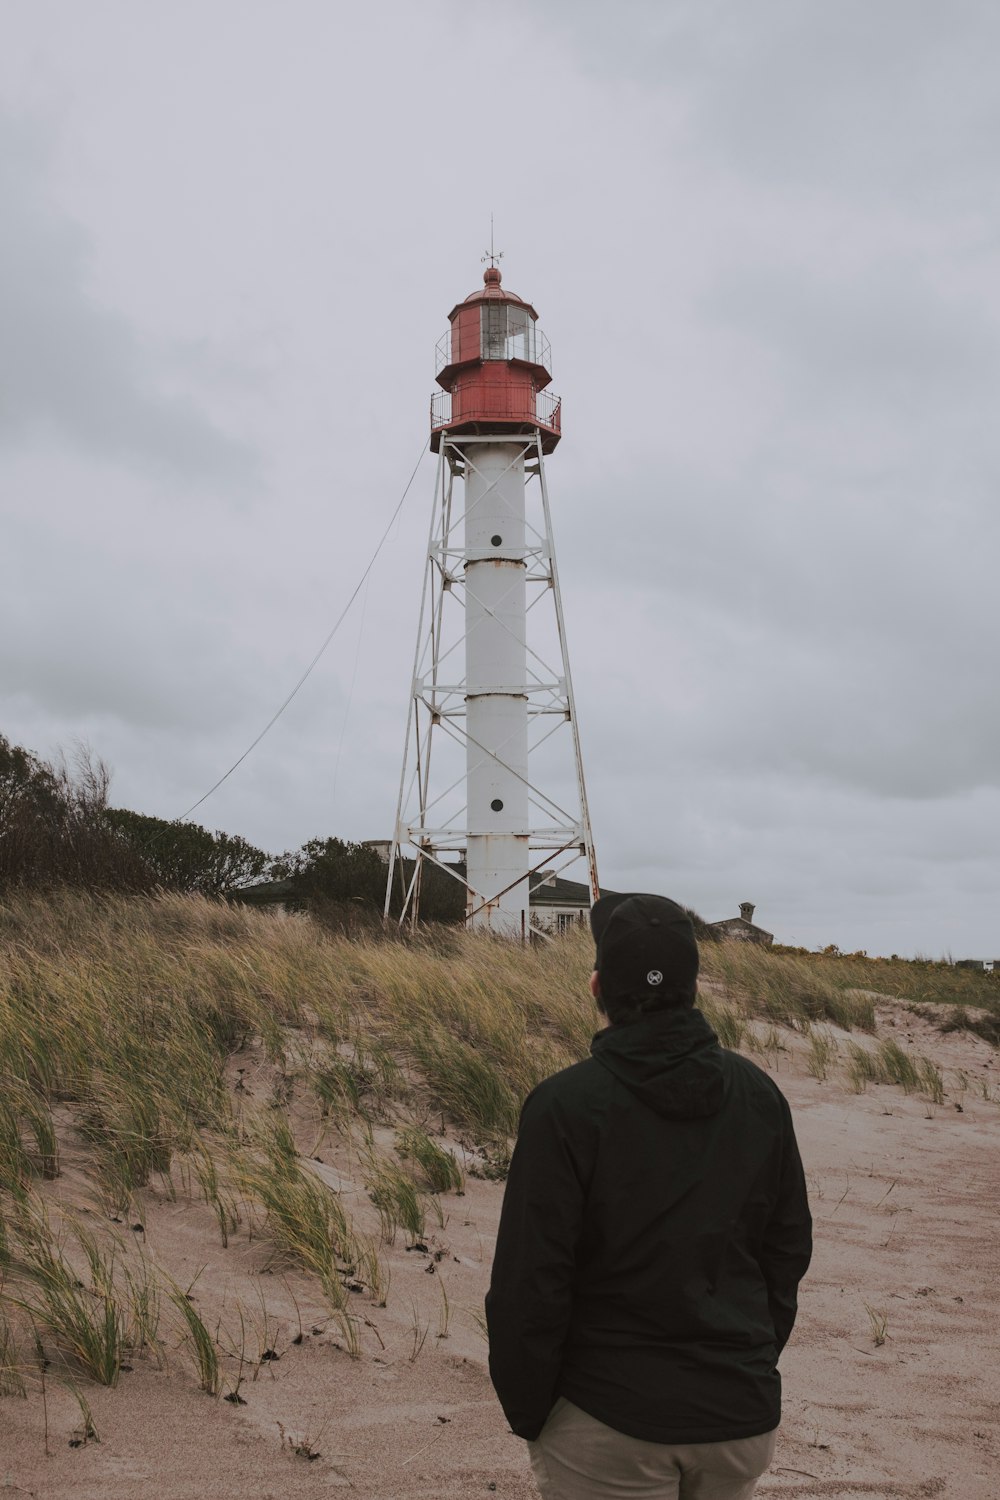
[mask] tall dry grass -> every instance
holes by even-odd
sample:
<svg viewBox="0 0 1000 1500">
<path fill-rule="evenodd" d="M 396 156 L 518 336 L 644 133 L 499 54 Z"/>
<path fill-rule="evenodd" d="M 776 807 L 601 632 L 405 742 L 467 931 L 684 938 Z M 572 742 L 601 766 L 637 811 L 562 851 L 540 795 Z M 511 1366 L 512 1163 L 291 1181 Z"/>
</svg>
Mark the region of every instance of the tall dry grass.
<svg viewBox="0 0 1000 1500">
<path fill-rule="evenodd" d="M 581 946 L 570 964 L 550 951 L 528 954 L 446 933 L 407 943 L 349 939 L 325 932 L 305 918 L 277 916 L 180 895 L 128 899 L 63 891 L 44 898 L 21 895 L 0 909 L 0 1359 L 5 1389 L 19 1380 L 10 1351 L 33 1332 L 72 1370 L 114 1384 L 124 1351 L 157 1345 L 161 1308 L 179 1310 L 204 1389 L 218 1391 L 212 1351 L 183 1294 L 147 1261 L 134 1271 L 115 1244 L 113 1222 L 139 1215 L 146 1189 L 199 1194 L 215 1210 L 223 1244 L 239 1223 L 253 1220 L 273 1245 L 274 1257 L 314 1273 L 354 1352 L 357 1322 L 350 1313 L 347 1285 L 363 1284 L 382 1299 L 388 1284 L 376 1244 L 355 1230 L 337 1194 L 316 1175 L 279 1108 L 295 1096 L 312 1099 L 320 1128 L 368 1139 L 364 1177 L 387 1241 L 399 1226 L 411 1237 L 422 1232 L 427 1210 L 440 1214 L 435 1193 L 461 1191 L 462 1169 L 432 1138 L 433 1122 L 446 1120 L 502 1161 L 524 1095 L 543 1075 L 581 1056 L 594 1024 L 585 982 L 590 961 Z M 104 1240 L 85 1241 L 48 1215 L 37 1191 L 48 1182 L 58 1204 L 60 1153 L 69 1136 L 85 1147 L 94 1197 L 109 1227 Z M 252 1041 L 273 1067 L 274 1099 L 255 1106 L 235 1089 L 226 1070 Z M 397 1123 L 397 1149 L 375 1150 L 372 1123 Z M 115 1273 L 101 1273 L 102 1253 Z M 76 1277 L 81 1257 L 91 1273 Z"/>
<path fill-rule="evenodd" d="M 796 1026 L 815 1021 L 828 1021 L 850 1030 L 873 1031 L 875 1003 L 879 996 L 894 997 L 927 1009 L 928 1017 L 943 1028 L 967 1026 L 995 1044 L 1000 1041 L 1000 974 L 960 968 L 943 961 L 868 958 L 859 954 L 784 952 L 742 942 L 708 942 L 701 946 L 703 976 L 724 984 L 730 994 L 738 998 L 749 1015 L 765 1017 Z"/>
<path fill-rule="evenodd" d="M 389 1282 L 375 1241 L 356 1231 L 337 1194 L 318 1177 L 288 1125 L 289 1100 L 312 1112 L 314 1135 L 332 1132 L 353 1143 L 386 1242 L 398 1229 L 417 1236 L 438 1194 L 461 1190 L 462 1170 L 434 1135 L 444 1125 L 485 1155 L 488 1171 L 502 1171 L 523 1099 L 540 1079 L 586 1055 L 591 1034 L 601 1023 L 588 992 L 593 946 L 581 930 L 529 950 L 448 929 L 406 941 L 336 935 L 300 916 L 280 916 L 184 895 L 96 897 L 66 890 L 44 897 L 21 895 L 0 908 L 0 1388 L 12 1390 L 25 1378 L 16 1353 L 41 1338 L 75 1368 L 112 1384 L 124 1349 L 158 1353 L 162 1308 L 179 1310 L 205 1389 L 219 1388 L 206 1338 L 153 1265 L 115 1245 L 114 1232 L 89 1242 L 44 1204 L 58 1205 L 61 1158 L 69 1135 L 86 1148 L 94 1197 L 109 1221 L 129 1217 L 152 1185 L 169 1194 L 200 1194 L 216 1213 L 222 1242 L 251 1217 L 273 1244 L 274 1256 L 314 1273 L 352 1349 L 358 1321 L 350 1312 L 349 1280 L 383 1299 Z M 725 998 L 706 989 L 703 1006 L 725 1045 L 781 1048 L 780 1025 L 810 1033 L 810 1065 L 819 1079 L 837 1065 L 837 1049 L 822 1024 L 872 1031 L 875 993 L 893 992 L 953 1017 L 964 1007 L 1000 1013 L 1000 982 L 971 972 L 772 951 L 724 942 L 703 945 L 704 977 L 725 990 Z M 890 1052 L 850 1048 L 845 1062 L 855 1086 L 884 1081 L 940 1098 L 941 1075 L 920 1059 L 913 1077 Z M 233 1067 L 250 1043 L 265 1055 L 274 1077 L 273 1098 L 255 1105 L 233 1085 Z M 395 1147 L 374 1148 L 374 1125 L 395 1126 Z M 753 1021 L 768 1023 L 763 1042 Z"/>
<path fill-rule="evenodd" d="M 875 1020 L 873 997 L 855 984 L 853 974 L 840 975 L 804 956 L 778 955 L 757 944 L 729 941 L 702 944 L 702 973 L 722 985 L 742 1004 L 746 1014 L 794 1026 L 827 1020 L 847 1029 L 874 1030 Z"/>
</svg>

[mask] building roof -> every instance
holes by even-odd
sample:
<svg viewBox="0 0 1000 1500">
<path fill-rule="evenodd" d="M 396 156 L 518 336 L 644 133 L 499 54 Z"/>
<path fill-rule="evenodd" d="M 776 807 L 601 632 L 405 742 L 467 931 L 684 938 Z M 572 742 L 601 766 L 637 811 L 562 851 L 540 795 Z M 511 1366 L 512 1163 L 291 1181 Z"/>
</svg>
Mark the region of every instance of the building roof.
<svg viewBox="0 0 1000 1500">
<path fill-rule="evenodd" d="M 552 876 L 532 890 L 530 901 L 531 906 L 571 905 L 589 908 L 591 904 L 590 887 L 583 883 Z"/>
<path fill-rule="evenodd" d="M 773 934 L 753 923 L 741 917 L 731 917 L 707 924 L 712 931 L 731 932 L 735 929 L 742 931 L 748 934 L 756 934 L 773 941 Z"/>
</svg>

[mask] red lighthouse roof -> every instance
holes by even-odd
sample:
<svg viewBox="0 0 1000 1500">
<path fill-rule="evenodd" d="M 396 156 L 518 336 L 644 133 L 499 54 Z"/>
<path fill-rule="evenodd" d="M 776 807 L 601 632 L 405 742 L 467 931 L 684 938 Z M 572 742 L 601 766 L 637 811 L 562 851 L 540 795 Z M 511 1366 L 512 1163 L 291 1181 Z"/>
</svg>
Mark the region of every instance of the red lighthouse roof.
<svg viewBox="0 0 1000 1500">
<path fill-rule="evenodd" d="M 474 291 L 451 311 L 448 318 L 453 319 L 461 307 L 470 304 L 495 301 L 514 304 L 525 309 L 533 320 L 537 321 L 538 315 L 534 307 L 516 294 L 503 289 L 501 283 L 502 279 L 499 267 L 489 266 L 483 275 L 484 285 L 483 289 Z"/>
<path fill-rule="evenodd" d="M 513 437 L 539 431 L 544 452 L 550 452 L 561 436 L 560 403 L 545 391 L 551 380 L 549 344 L 537 325 L 538 314 L 532 305 L 502 287 L 500 270 L 492 264 L 484 273 L 484 286 L 455 306 L 449 315 L 450 328 L 437 345 L 437 380 L 443 392 L 433 398 L 431 414 L 431 450 L 438 451 L 442 432 Z"/>
</svg>

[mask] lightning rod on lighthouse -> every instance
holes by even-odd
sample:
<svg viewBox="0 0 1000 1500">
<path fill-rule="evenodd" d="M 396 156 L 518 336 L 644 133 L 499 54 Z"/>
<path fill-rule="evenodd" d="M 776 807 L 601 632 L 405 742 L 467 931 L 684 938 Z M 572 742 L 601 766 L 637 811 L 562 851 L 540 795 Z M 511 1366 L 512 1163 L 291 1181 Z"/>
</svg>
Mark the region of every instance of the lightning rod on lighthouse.
<svg viewBox="0 0 1000 1500">
<path fill-rule="evenodd" d="M 431 403 L 431 445 L 438 462 L 396 822 L 390 856 L 385 909 L 399 905 L 401 922 L 417 922 L 428 863 L 465 887 L 467 926 L 522 939 L 532 930 L 531 898 L 535 888 L 582 860 L 592 901 L 599 895 L 545 474 L 545 460 L 561 438 L 561 403 L 550 394 L 550 350 L 531 304 L 504 289 L 492 252 L 482 287 L 452 309 L 448 330 L 437 346 L 437 391 Z"/>
</svg>

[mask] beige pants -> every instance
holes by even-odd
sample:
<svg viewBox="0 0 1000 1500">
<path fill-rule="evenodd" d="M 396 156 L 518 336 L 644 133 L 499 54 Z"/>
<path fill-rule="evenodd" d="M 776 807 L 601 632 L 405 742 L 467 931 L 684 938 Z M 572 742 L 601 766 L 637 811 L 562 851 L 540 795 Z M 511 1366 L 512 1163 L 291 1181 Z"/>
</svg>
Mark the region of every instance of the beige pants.
<svg viewBox="0 0 1000 1500">
<path fill-rule="evenodd" d="M 559 1397 L 538 1439 L 528 1444 L 531 1465 L 543 1500 L 751 1500 L 758 1478 L 768 1469 L 774 1454 L 776 1431 L 753 1437 L 722 1442 L 694 1444 L 664 1444 L 636 1439 L 614 1430 Z"/>
</svg>

